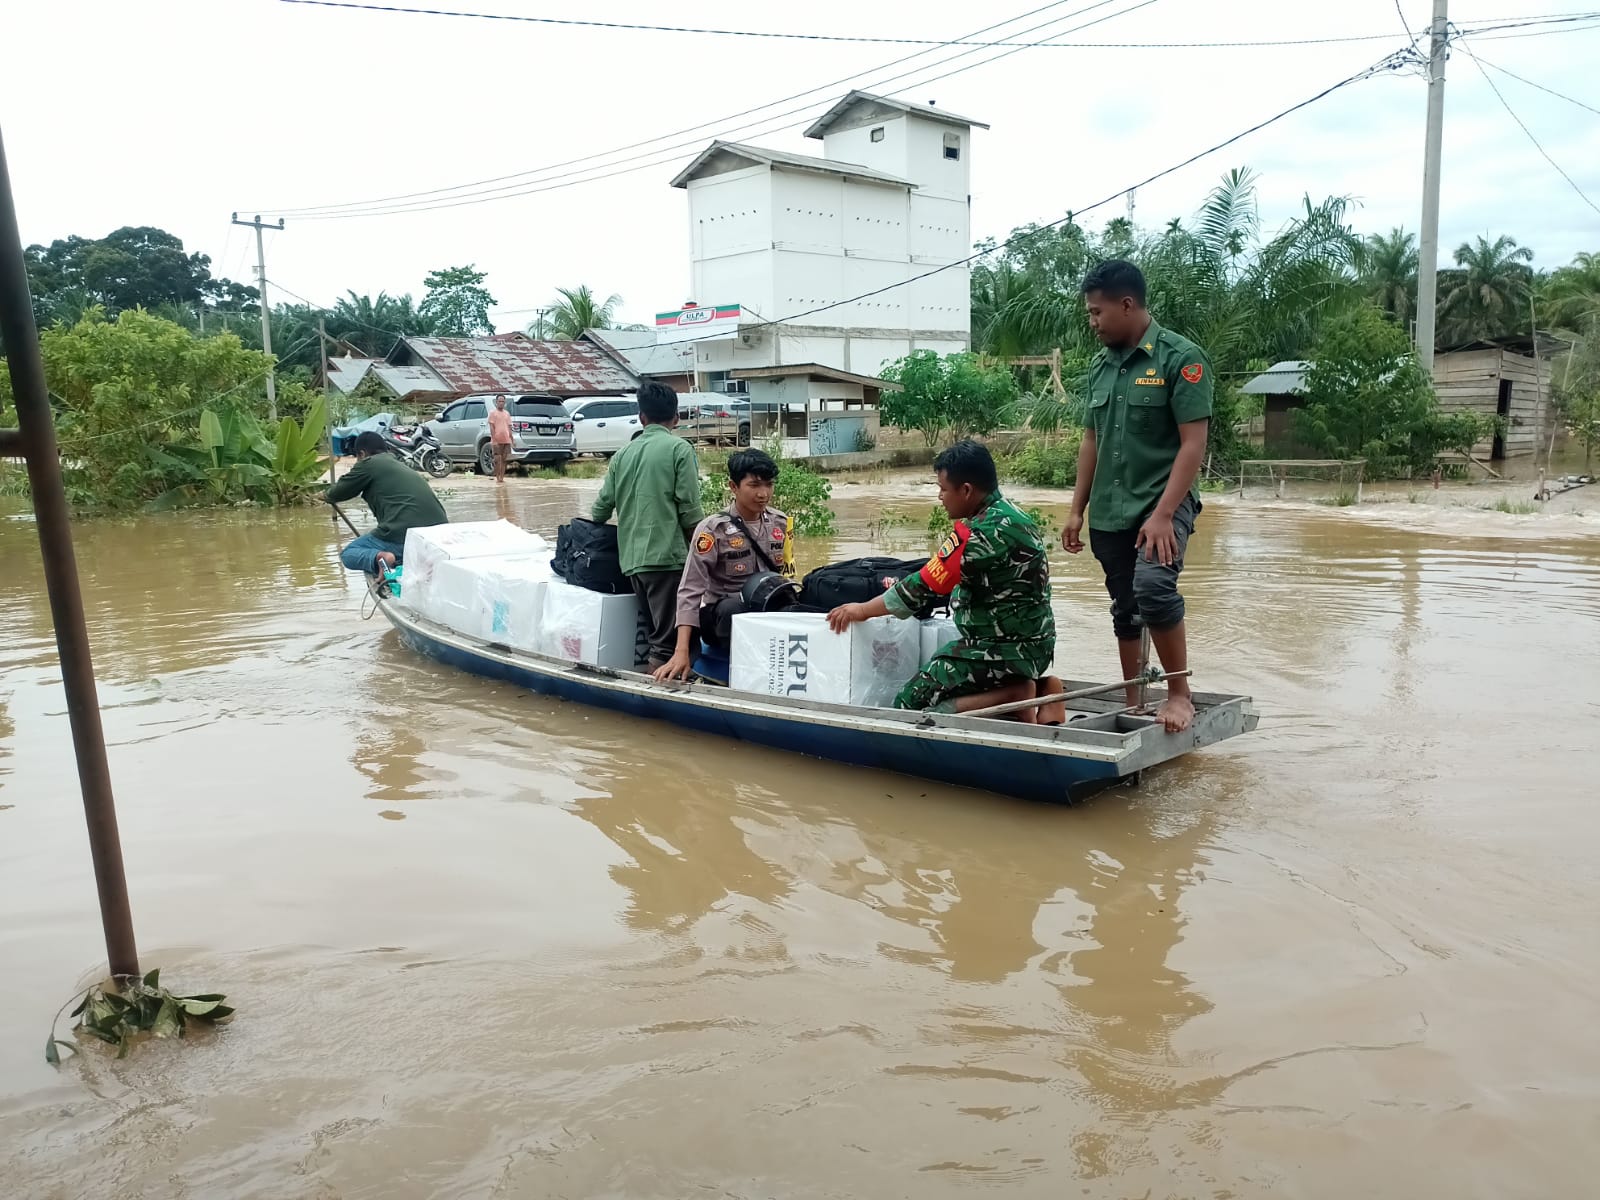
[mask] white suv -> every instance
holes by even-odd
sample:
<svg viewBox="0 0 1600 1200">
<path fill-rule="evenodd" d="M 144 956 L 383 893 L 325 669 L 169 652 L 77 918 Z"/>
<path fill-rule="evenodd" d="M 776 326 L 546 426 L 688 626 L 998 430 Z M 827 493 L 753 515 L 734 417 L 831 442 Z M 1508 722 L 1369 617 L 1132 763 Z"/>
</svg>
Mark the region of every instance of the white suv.
<svg viewBox="0 0 1600 1200">
<path fill-rule="evenodd" d="M 599 398 L 566 401 L 566 408 L 574 423 L 574 454 L 594 454 L 608 459 L 642 432 L 637 399 L 629 397 L 603 397 Z"/>
</svg>

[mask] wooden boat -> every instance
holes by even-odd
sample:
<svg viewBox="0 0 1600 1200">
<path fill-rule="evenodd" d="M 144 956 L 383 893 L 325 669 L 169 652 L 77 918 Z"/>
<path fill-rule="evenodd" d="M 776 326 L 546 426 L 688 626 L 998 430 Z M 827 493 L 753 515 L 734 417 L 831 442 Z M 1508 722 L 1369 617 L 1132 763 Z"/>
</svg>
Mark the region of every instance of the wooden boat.
<svg viewBox="0 0 1600 1200">
<path fill-rule="evenodd" d="M 843 705 L 755 694 L 704 683 L 657 683 L 648 675 L 577 664 L 482 641 L 442 626 L 384 596 L 377 606 L 409 646 L 429 657 L 471 673 L 524 686 L 538 693 L 831 761 L 872 768 L 1032 800 L 1063 802 L 1077 800 L 1116 783 L 1137 781 L 1142 772 L 1193 751 L 1255 729 L 1259 717 L 1248 697 L 1195 693 L 1197 716 L 1189 731 L 1169 735 L 1151 718 L 1122 711 L 1123 696 L 1070 701 L 1067 725 L 1041 726 L 994 719 Z M 1093 685 L 1068 683 L 1074 692 Z"/>
</svg>

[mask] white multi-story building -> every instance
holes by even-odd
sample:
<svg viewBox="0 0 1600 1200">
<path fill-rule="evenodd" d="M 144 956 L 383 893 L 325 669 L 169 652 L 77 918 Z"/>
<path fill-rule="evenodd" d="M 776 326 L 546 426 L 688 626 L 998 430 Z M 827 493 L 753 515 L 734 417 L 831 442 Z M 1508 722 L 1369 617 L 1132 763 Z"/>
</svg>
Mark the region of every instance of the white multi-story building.
<svg viewBox="0 0 1600 1200">
<path fill-rule="evenodd" d="M 852 91 L 805 131 L 823 144 L 823 158 L 806 157 L 737 143 L 714 141 L 671 182 L 688 192 L 692 252 L 691 291 L 699 310 L 661 314 L 656 324 L 660 341 L 696 340 L 697 370 L 705 387 L 727 380 L 730 372 L 807 365 L 869 377 L 915 348 L 947 353 L 968 349 L 970 338 L 970 276 L 964 260 L 970 253 L 970 183 L 972 130 L 988 126 L 933 107 Z"/>
</svg>

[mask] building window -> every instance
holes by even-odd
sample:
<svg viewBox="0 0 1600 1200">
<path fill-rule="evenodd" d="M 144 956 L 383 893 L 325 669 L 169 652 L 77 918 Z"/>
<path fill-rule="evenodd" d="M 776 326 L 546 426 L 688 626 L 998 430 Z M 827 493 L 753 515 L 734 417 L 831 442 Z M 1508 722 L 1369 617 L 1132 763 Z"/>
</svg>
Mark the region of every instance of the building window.
<svg viewBox="0 0 1600 1200">
<path fill-rule="evenodd" d="M 960 135 L 952 133 L 946 133 L 943 137 L 943 154 L 945 159 L 955 161 L 960 160 L 961 152 Z"/>
<path fill-rule="evenodd" d="M 870 132 L 870 140 L 874 143 L 883 142 L 885 135 L 885 127 L 874 127 Z"/>
</svg>

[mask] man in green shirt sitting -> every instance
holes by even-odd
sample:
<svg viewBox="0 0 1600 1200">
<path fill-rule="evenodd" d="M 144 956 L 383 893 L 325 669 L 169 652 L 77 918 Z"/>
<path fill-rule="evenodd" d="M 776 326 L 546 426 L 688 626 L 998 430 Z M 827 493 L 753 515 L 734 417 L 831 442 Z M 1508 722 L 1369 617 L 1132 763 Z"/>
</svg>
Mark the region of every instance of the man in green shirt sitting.
<svg viewBox="0 0 1600 1200">
<path fill-rule="evenodd" d="M 447 515 L 425 478 L 404 465 L 391 452 L 381 435 L 369 430 L 358 435 L 355 443 L 356 465 L 327 489 L 324 497 L 330 504 L 362 497 L 378 523 L 371 532 L 357 537 L 341 550 L 341 562 L 348 569 L 374 576 L 402 561 L 407 530 L 449 523 Z"/>
<path fill-rule="evenodd" d="M 1071 511 L 1061 536 L 1065 551 L 1080 554 L 1087 506 L 1091 548 L 1104 571 L 1124 679 L 1132 679 L 1141 668 L 1141 629 L 1147 629 L 1166 672 L 1187 670 L 1185 604 L 1177 586 L 1187 544 L 1201 508 L 1196 481 L 1205 454 L 1212 403 L 1212 369 L 1204 352 L 1191 341 L 1158 325 L 1147 312 L 1145 278 L 1134 264 L 1113 260 L 1095 267 L 1081 285 L 1091 326 L 1104 348 L 1090 364 L 1085 426 Z M 1193 722 L 1195 712 L 1187 677 L 1167 681 L 1168 697 L 1157 712 L 1168 732 L 1181 732 Z M 1129 688 L 1129 705 L 1137 703 L 1138 688 Z"/>
<path fill-rule="evenodd" d="M 678 417 L 678 397 L 672 388 L 653 379 L 641 385 L 638 396 L 642 432 L 614 457 L 591 513 L 592 519 L 602 523 L 617 515 L 619 559 L 622 572 L 629 577 L 649 628 L 649 671 L 663 667 L 672 657 L 676 645 L 678 588 L 686 558 L 689 537 L 703 517 L 698 463 L 692 446 L 672 432 Z"/>
</svg>

